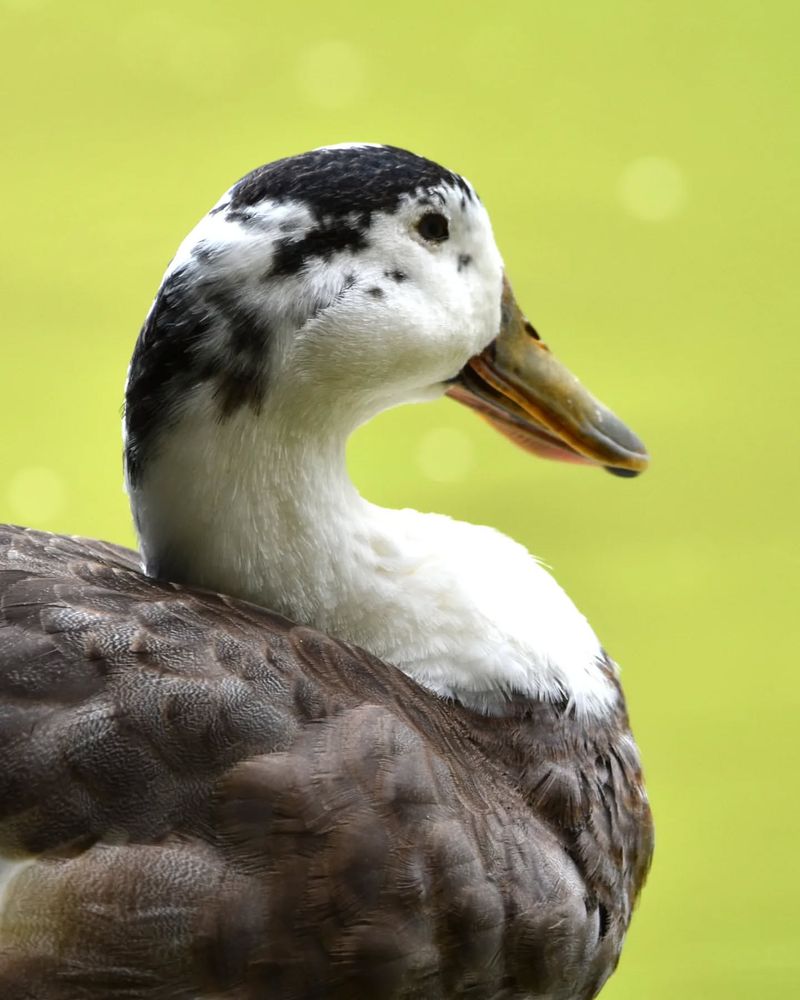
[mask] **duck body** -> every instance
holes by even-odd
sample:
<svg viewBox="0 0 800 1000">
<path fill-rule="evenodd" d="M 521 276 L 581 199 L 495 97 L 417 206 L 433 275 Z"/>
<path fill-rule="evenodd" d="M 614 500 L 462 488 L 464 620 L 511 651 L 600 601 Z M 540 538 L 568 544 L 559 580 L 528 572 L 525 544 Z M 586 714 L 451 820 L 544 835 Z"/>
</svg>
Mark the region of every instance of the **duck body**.
<svg viewBox="0 0 800 1000">
<path fill-rule="evenodd" d="M 557 583 L 525 549 L 491 529 L 410 510 L 386 511 L 361 498 L 347 474 L 344 448 L 352 430 L 386 407 L 450 396 L 474 409 L 525 450 L 630 475 L 644 469 L 648 458 L 640 441 L 555 360 L 515 303 L 485 210 L 467 180 L 394 146 L 349 145 L 313 151 L 255 170 L 226 193 L 185 240 L 168 268 L 134 349 L 125 392 L 125 477 L 142 555 L 105 543 L 0 527 L 0 997 L 16 1000 L 578 1000 L 595 996 L 615 966 L 652 851 L 652 823 L 617 672 L 588 623 Z"/>
<path fill-rule="evenodd" d="M 141 574 L 136 554 L 107 544 L 6 527 L 0 531 L 0 617 L 3 638 L 0 850 L 17 863 L 8 871 L 0 928 L 0 994 L 10 1000 L 95 1000 L 127 997 L 334 998 L 581 998 L 594 996 L 614 967 L 652 848 L 650 816 L 622 698 L 604 722 L 588 726 L 564 703 L 512 699 L 503 715 L 487 715 L 439 697 L 365 652 L 244 602 L 153 580 Z"/>
</svg>

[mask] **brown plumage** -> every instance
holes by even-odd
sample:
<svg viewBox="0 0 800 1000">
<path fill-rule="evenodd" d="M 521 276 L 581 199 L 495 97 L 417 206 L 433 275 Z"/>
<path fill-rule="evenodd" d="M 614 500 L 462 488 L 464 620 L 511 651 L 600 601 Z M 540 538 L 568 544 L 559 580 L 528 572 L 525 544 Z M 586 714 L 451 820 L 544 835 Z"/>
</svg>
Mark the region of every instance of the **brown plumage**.
<svg viewBox="0 0 800 1000">
<path fill-rule="evenodd" d="M 369 654 L 245 603 L 143 577 L 135 553 L 108 544 L 4 526 L 0 535 L 0 855 L 33 861 L 7 885 L 0 916 L 0 995 L 6 1000 L 273 1000 L 590 998 L 613 970 L 652 851 L 651 821 L 621 693 L 617 711 L 604 723 L 577 721 L 568 706 L 512 700 L 504 717 L 484 716 L 438 698 Z"/>
</svg>

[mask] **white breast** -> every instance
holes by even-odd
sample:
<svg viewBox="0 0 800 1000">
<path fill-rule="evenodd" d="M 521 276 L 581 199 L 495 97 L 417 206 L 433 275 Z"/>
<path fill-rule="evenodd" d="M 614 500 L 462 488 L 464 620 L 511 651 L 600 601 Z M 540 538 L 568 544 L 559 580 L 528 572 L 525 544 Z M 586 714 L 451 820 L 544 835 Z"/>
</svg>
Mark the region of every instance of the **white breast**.
<svg viewBox="0 0 800 1000">
<path fill-rule="evenodd" d="M 491 528 L 457 522 L 443 515 L 423 514 L 413 510 L 391 511 L 367 505 L 361 544 L 350 547 L 337 582 L 350 581 L 346 591 L 321 596 L 319 626 L 359 644 L 396 665 L 434 691 L 489 710 L 511 690 L 547 699 L 569 696 L 579 712 L 602 712 L 616 700 L 616 691 L 600 667 L 601 647 L 590 625 L 549 573 L 520 545 Z"/>
</svg>

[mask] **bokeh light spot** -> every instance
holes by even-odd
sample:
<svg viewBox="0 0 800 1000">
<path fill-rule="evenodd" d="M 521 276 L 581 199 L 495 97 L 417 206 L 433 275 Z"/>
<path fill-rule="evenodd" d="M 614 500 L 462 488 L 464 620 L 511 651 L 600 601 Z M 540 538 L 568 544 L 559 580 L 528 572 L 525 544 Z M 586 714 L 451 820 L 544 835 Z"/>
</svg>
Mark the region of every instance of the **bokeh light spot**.
<svg viewBox="0 0 800 1000">
<path fill-rule="evenodd" d="M 24 524 L 32 523 L 39 525 L 59 512 L 65 501 L 65 485 L 61 476 L 52 469 L 44 467 L 28 467 L 20 470 L 10 479 L 7 495 L 9 504 L 15 516 Z"/>
<path fill-rule="evenodd" d="M 466 433 L 455 428 L 440 427 L 429 430 L 422 436 L 417 456 L 418 465 L 423 475 L 436 482 L 456 482 L 464 479 L 474 464 L 474 450 L 472 442 Z"/>
<path fill-rule="evenodd" d="M 297 66 L 297 77 L 301 91 L 313 103 L 323 108 L 339 108 L 350 104 L 363 89 L 365 78 L 364 62 L 360 52 L 349 42 L 331 39 L 315 42 L 301 52 Z"/>
<path fill-rule="evenodd" d="M 684 174 L 672 160 L 654 156 L 646 156 L 627 164 L 620 177 L 618 187 L 618 195 L 624 207 L 630 215 L 642 221 L 655 222 L 663 221 L 677 215 L 685 205 L 687 195 Z"/>
</svg>

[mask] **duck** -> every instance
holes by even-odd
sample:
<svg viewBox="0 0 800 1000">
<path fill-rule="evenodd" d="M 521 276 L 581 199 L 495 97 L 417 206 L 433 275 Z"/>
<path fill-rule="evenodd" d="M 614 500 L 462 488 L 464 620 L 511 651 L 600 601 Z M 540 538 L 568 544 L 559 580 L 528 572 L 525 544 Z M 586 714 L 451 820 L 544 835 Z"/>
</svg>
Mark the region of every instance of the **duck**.
<svg viewBox="0 0 800 1000">
<path fill-rule="evenodd" d="M 500 532 L 437 514 L 379 508 L 361 496 L 346 472 L 345 443 L 356 428 L 388 408 L 447 397 L 466 405 L 526 452 L 635 477 L 650 461 L 643 443 L 557 360 L 517 304 L 485 208 L 471 182 L 429 159 L 390 145 L 345 143 L 277 160 L 250 172 L 225 193 L 183 241 L 169 265 L 134 347 L 123 398 L 124 474 L 140 550 L 14 526 L 0 526 L 0 995 L 10 1000 L 579 1000 L 596 996 L 615 968 L 654 850 L 652 819 L 618 671 L 584 616 L 536 557 Z"/>
</svg>

